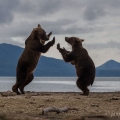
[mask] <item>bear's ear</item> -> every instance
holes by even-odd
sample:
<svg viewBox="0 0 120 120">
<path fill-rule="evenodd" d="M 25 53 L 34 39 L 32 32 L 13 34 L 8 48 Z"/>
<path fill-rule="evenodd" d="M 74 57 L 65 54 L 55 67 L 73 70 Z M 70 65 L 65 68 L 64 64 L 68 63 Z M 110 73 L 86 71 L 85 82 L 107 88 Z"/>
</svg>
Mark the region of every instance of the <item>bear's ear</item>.
<svg viewBox="0 0 120 120">
<path fill-rule="evenodd" d="M 83 39 L 77 38 L 77 41 L 83 42 L 85 40 Z"/>
<path fill-rule="evenodd" d="M 39 25 L 38 23 L 38 27 L 41 27 L 40 23 Z"/>
<path fill-rule="evenodd" d="M 75 38 L 75 39 L 78 43 L 80 40 L 80 38 Z"/>
<path fill-rule="evenodd" d="M 84 39 L 80 39 L 81 42 L 84 42 Z"/>
<path fill-rule="evenodd" d="M 32 30 L 36 32 L 37 30 L 37 28 L 35 28 Z"/>
</svg>

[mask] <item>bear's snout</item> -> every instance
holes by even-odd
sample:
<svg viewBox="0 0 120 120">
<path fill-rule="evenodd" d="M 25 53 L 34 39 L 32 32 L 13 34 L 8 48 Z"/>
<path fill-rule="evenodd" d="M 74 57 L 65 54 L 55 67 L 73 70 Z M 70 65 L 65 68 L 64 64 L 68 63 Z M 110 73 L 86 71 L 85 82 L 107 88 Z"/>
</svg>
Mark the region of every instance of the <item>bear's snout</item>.
<svg viewBox="0 0 120 120">
<path fill-rule="evenodd" d="M 68 37 L 65 37 L 65 41 L 68 42 Z"/>
</svg>

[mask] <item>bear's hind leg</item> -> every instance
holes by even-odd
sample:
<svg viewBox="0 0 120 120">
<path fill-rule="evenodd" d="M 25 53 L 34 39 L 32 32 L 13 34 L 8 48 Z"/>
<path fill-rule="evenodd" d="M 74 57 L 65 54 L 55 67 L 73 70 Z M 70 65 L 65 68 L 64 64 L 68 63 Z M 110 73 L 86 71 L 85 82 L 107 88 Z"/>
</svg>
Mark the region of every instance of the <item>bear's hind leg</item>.
<svg viewBox="0 0 120 120">
<path fill-rule="evenodd" d="M 88 90 L 86 82 L 82 79 L 78 78 L 77 82 L 76 83 L 79 89 L 80 89 L 84 92 L 80 95 L 83 95 L 88 96 L 89 94 L 89 88 Z"/>
<path fill-rule="evenodd" d="M 17 83 L 14 85 L 13 84 L 12 91 L 18 93 L 16 94 L 20 95 L 20 91 L 19 93 L 18 89 L 20 85 Z"/>
<path fill-rule="evenodd" d="M 25 81 L 26 77 L 26 73 L 25 72 L 19 73 L 21 72 L 17 72 L 16 78 L 17 80 L 16 79 L 16 83 L 17 84 L 13 85 L 12 89 L 14 93 L 15 91 L 17 94 L 21 94 L 20 93 L 18 90 L 18 89 Z"/>
<path fill-rule="evenodd" d="M 84 87 L 83 92 L 84 93 L 80 95 L 88 96 L 89 94 L 89 89 L 86 87 L 88 86 Z"/>
<path fill-rule="evenodd" d="M 28 74 L 26 80 L 25 81 L 19 88 L 22 94 L 26 93 L 24 91 L 24 87 L 30 83 L 33 79 L 34 78 L 33 73 L 29 73 L 31 74 Z"/>
</svg>

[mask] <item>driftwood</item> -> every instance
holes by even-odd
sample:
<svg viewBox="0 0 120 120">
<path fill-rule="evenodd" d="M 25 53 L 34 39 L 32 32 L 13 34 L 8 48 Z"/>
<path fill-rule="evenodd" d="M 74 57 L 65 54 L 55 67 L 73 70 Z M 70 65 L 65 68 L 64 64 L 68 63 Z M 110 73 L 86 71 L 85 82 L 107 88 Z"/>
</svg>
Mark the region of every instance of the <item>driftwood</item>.
<svg viewBox="0 0 120 120">
<path fill-rule="evenodd" d="M 62 108 L 50 107 L 46 108 L 45 107 L 42 111 L 42 115 L 46 114 L 50 112 L 55 112 L 59 114 L 59 113 L 64 112 L 68 112 L 70 110 L 76 110 L 77 112 L 78 108 L 70 108 L 66 107 Z"/>
</svg>

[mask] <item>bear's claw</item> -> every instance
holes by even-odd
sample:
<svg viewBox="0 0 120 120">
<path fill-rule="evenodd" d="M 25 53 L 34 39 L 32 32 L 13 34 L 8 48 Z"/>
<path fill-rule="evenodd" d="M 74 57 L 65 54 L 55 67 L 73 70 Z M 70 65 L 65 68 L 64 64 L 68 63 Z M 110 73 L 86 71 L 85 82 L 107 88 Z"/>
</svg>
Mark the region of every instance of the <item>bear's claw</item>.
<svg viewBox="0 0 120 120">
<path fill-rule="evenodd" d="M 58 42 L 57 47 L 58 51 L 60 48 L 60 44 Z"/>
</svg>

